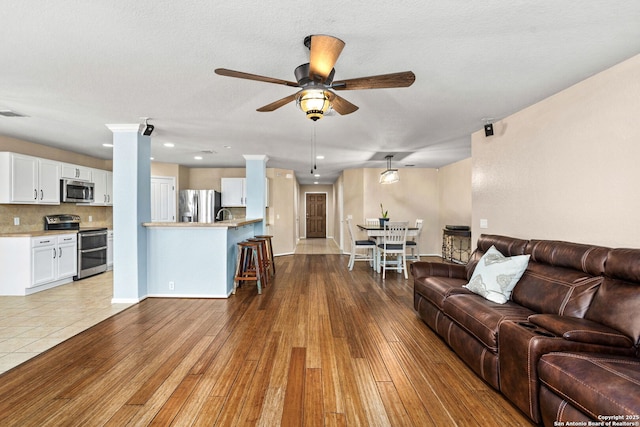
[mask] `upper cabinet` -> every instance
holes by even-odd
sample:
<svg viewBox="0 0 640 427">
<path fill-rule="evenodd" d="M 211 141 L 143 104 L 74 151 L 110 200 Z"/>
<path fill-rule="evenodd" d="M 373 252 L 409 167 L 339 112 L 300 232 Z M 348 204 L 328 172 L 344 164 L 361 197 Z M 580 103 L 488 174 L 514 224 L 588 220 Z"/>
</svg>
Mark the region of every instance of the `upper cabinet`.
<svg viewBox="0 0 640 427">
<path fill-rule="evenodd" d="M 246 207 L 247 197 L 246 178 L 221 178 L 221 201 L 222 207 Z M 269 207 L 269 178 L 265 178 L 265 207 Z"/>
<path fill-rule="evenodd" d="M 60 163 L 55 161 L 19 154 L 7 152 L 0 152 L 0 203 L 33 204 L 60 204 Z"/>
<path fill-rule="evenodd" d="M 94 184 L 94 202 L 90 205 L 99 206 L 113 206 L 113 173 L 109 171 L 97 169 L 92 169 L 91 173 L 92 175 L 92 180 Z"/>
<path fill-rule="evenodd" d="M 92 181 L 92 172 L 91 168 L 67 163 L 61 163 L 61 178 L 77 179 L 84 181 Z"/>
<path fill-rule="evenodd" d="M 221 178 L 221 203 L 223 207 L 246 207 L 246 178 Z"/>
</svg>

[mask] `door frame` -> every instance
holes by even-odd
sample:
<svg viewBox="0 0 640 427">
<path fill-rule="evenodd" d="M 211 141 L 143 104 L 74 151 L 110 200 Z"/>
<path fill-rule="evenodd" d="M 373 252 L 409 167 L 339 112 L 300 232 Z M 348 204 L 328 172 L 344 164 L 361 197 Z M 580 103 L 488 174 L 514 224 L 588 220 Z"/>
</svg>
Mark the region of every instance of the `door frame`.
<svg viewBox="0 0 640 427">
<path fill-rule="evenodd" d="M 303 218 L 305 219 L 304 224 L 304 238 L 307 239 L 307 223 L 306 219 L 307 209 L 307 194 L 324 194 L 325 196 L 325 238 L 328 238 L 328 192 L 324 191 L 304 191 L 304 207 Z"/>
</svg>

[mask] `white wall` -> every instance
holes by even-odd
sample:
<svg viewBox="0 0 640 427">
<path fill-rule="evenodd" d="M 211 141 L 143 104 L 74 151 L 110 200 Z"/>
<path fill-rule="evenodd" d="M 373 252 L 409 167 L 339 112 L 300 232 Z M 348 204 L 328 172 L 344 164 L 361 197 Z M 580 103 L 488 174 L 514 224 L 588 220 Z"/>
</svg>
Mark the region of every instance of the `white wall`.
<svg viewBox="0 0 640 427">
<path fill-rule="evenodd" d="M 553 239 L 597 244 L 615 247 L 640 247 L 640 226 L 638 220 L 640 209 L 640 166 L 640 54 L 494 124 L 495 136 L 485 138 L 483 130 L 472 134 L 472 228 L 474 239 L 482 232 L 528 238 Z M 488 219 L 489 229 L 479 229 L 480 219 Z"/>
</svg>

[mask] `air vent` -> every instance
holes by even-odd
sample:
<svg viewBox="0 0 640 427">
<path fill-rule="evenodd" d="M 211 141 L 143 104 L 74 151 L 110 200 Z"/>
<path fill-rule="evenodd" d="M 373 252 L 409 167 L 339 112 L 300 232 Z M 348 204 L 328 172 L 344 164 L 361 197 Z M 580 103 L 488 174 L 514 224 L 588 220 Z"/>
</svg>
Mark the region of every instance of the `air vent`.
<svg viewBox="0 0 640 427">
<path fill-rule="evenodd" d="M 0 110 L 0 116 L 9 117 L 28 117 L 28 116 L 21 114 L 15 112 L 10 110 Z"/>
</svg>

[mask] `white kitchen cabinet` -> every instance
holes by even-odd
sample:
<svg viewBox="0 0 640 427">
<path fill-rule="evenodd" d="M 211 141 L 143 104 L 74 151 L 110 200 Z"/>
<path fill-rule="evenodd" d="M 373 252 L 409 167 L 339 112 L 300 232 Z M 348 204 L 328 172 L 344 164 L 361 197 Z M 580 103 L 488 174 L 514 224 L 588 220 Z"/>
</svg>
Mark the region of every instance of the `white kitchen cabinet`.
<svg viewBox="0 0 640 427">
<path fill-rule="evenodd" d="M 55 281 L 56 273 L 57 237 L 40 237 L 32 239 L 32 248 L 31 263 L 32 275 L 31 282 L 27 285 L 30 287 L 36 286 Z"/>
<path fill-rule="evenodd" d="M 9 152 L 0 152 L 0 203 L 39 204 L 60 204 L 60 162 Z"/>
<path fill-rule="evenodd" d="M 77 234 L 71 234 L 67 235 L 60 235 L 57 239 L 57 271 L 56 280 L 71 278 L 77 274 Z"/>
<path fill-rule="evenodd" d="M 107 206 L 112 206 L 113 204 L 113 174 L 111 171 L 107 171 L 107 193 L 106 191 L 107 199 Z"/>
<path fill-rule="evenodd" d="M 221 203 L 223 207 L 246 207 L 246 178 L 221 178 Z"/>
<path fill-rule="evenodd" d="M 222 207 L 246 207 L 246 203 L 247 199 L 246 194 L 246 178 L 221 178 L 221 201 Z M 265 178 L 265 207 L 269 207 L 269 178 Z"/>
<path fill-rule="evenodd" d="M 92 169 L 88 167 L 65 163 L 61 163 L 61 178 L 75 179 L 85 181 L 92 181 Z"/>
<path fill-rule="evenodd" d="M 92 180 L 94 184 L 94 202 L 90 205 L 99 206 L 112 206 L 113 202 L 113 174 L 109 171 L 97 169 L 92 169 Z"/>
<path fill-rule="evenodd" d="M 107 270 L 112 270 L 113 268 L 113 237 L 114 235 L 113 230 L 108 230 L 107 239 Z"/>
<path fill-rule="evenodd" d="M 0 236 L 0 295 L 27 295 L 71 282 L 77 273 L 77 233 L 48 233 L 41 236 L 20 235 L 16 236 Z"/>
<path fill-rule="evenodd" d="M 28 287 L 33 287 L 47 284 L 66 279 L 70 279 L 77 274 L 77 233 L 53 236 L 35 237 L 31 239 L 32 248 L 31 255 L 31 266 L 32 276 Z"/>
</svg>

